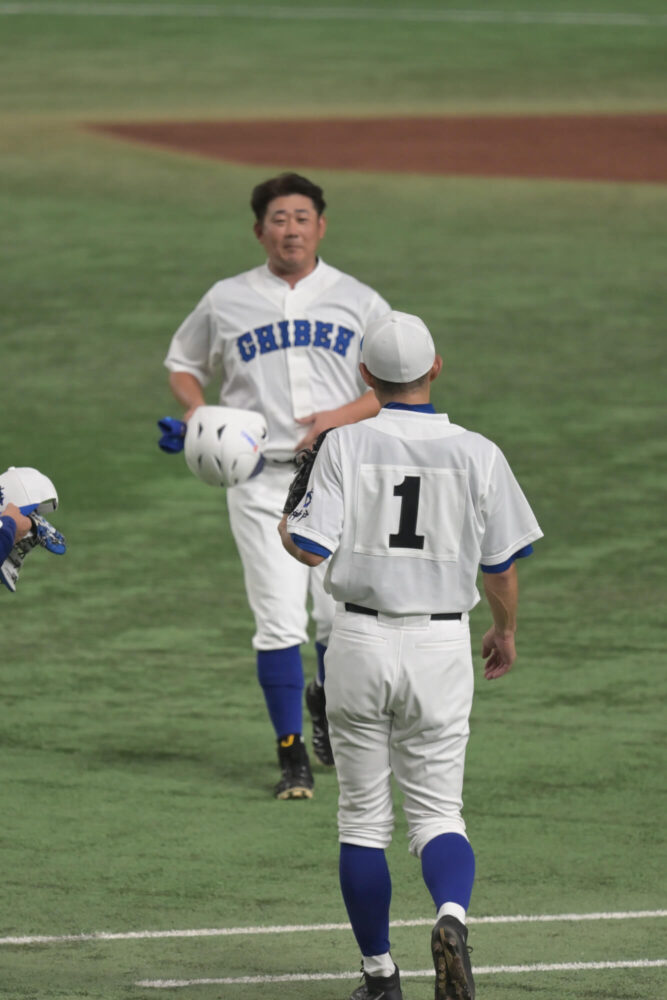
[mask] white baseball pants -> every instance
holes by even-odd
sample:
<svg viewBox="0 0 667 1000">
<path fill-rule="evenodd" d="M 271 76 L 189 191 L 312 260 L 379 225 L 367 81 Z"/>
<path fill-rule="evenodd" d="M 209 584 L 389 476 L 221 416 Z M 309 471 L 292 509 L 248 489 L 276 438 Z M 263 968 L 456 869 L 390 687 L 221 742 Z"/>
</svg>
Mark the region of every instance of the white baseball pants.
<svg viewBox="0 0 667 1000">
<path fill-rule="evenodd" d="M 310 593 L 316 641 L 327 644 L 336 604 L 323 589 L 326 561 L 312 570 L 285 552 L 277 529 L 288 489 L 295 471 L 294 465 L 274 465 L 267 463 L 259 475 L 244 484 L 230 488 L 226 492 L 231 528 L 243 566 L 246 594 L 255 619 L 256 631 L 251 644 L 257 650 L 269 650 L 285 648 L 306 642 L 308 621 L 307 602 Z"/>
<path fill-rule="evenodd" d="M 394 820 L 390 777 L 392 772 L 403 794 L 411 853 L 418 856 L 429 841 L 442 833 L 456 832 L 465 836 L 465 825 L 461 815 L 463 774 L 474 683 L 467 614 L 461 621 L 432 621 L 429 616 L 372 616 L 349 612 L 338 606 L 325 659 L 325 688 L 330 734 L 340 788 L 338 820 L 340 842 L 383 848 L 391 842 Z"/>
</svg>

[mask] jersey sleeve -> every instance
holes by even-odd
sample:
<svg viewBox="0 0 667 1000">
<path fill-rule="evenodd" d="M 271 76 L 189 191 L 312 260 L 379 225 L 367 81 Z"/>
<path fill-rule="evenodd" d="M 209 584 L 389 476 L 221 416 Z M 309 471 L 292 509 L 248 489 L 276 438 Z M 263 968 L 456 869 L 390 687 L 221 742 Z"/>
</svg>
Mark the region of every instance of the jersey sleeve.
<svg viewBox="0 0 667 1000">
<path fill-rule="evenodd" d="M 14 519 L 8 515 L 0 516 L 0 565 L 5 560 L 14 546 L 16 533 L 16 523 Z"/>
<path fill-rule="evenodd" d="M 481 554 L 480 563 L 485 567 L 493 567 L 506 562 L 543 535 L 535 516 L 505 457 L 498 448 L 494 448 L 494 455 L 482 504 L 485 527 L 481 543 Z"/>
<path fill-rule="evenodd" d="M 363 326 L 359 343 L 359 360 L 361 360 L 361 346 L 366 329 L 371 322 L 382 317 L 391 311 L 391 307 L 381 295 L 373 289 L 369 289 L 370 293 L 363 319 Z M 360 397 L 374 391 L 369 389 L 364 380 L 358 368 L 355 374 L 356 384 Z"/>
<path fill-rule="evenodd" d="M 200 301 L 196 307 L 182 323 L 172 338 L 164 364 L 172 372 L 185 372 L 195 376 L 203 387 L 208 384 L 214 372 L 221 368 L 221 358 L 216 341 L 216 328 L 214 312 L 209 291 Z"/>
<path fill-rule="evenodd" d="M 338 435 L 332 430 L 325 439 L 316 457 L 303 500 L 287 519 L 288 532 L 293 536 L 298 535 L 332 554 L 338 547 L 342 531 L 344 507 Z"/>
<path fill-rule="evenodd" d="M 391 311 L 391 307 L 383 297 L 378 293 L 374 291 L 370 302 L 370 306 L 366 317 L 365 324 L 367 326 L 371 322 L 382 317 Z"/>
</svg>

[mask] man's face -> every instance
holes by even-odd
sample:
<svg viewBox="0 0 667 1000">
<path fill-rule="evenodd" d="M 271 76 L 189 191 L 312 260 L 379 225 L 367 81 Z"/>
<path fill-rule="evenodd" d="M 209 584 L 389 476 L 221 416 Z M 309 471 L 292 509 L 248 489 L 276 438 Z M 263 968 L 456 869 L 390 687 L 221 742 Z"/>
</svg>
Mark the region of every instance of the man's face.
<svg viewBox="0 0 667 1000">
<path fill-rule="evenodd" d="M 315 268 L 318 245 L 326 230 L 326 219 L 322 216 L 318 216 L 315 206 L 309 197 L 297 194 L 291 194 L 273 199 L 269 204 L 263 221 L 254 223 L 254 232 L 266 251 L 270 268 L 276 275 L 306 275 Z"/>
</svg>

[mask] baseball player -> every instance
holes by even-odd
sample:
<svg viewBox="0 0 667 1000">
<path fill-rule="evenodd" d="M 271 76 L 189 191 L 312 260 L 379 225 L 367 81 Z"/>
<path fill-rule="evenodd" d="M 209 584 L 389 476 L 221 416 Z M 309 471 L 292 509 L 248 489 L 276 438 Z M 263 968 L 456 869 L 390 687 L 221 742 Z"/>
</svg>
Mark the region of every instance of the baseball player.
<svg viewBox="0 0 667 1000">
<path fill-rule="evenodd" d="M 11 466 L 0 474 L 0 581 L 10 592 L 15 593 L 24 560 L 35 547 L 42 547 L 48 552 L 61 555 L 67 551 L 66 538 L 42 515 L 58 508 L 58 494 L 52 481 L 39 471 L 30 467 L 19 467 Z"/>
<path fill-rule="evenodd" d="M 384 852 L 392 836 L 393 816 L 390 777 L 392 772 L 403 794 L 411 852 L 421 859 L 422 874 L 437 909 L 431 944 L 436 975 L 435 1000 L 474 1000 L 475 990 L 467 946 L 466 914 L 474 880 L 474 857 L 461 814 L 463 773 L 473 687 L 468 615 L 479 599 L 475 578 L 480 567 L 494 622 L 483 638 L 486 679 L 502 677 L 513 664 L 518 593 L 516 560 L 529 554 L 541 530 L 504 456 L 490 440 L 451 423 L 430 404 L 430 383 L 442 369 L 430 333 L 419 318 L 394 311 L 366 329 L 360 372 L 383 406 L 376 418 L 330 431 L 319 448 L 302 502 L 278 526 L 285 548 L 298 560 L 313 567 L 327 560 L 326 588 L 338 604 L 326 657 L 326 705 L 339 785 L 340 882 L 350 921 L 363 957 L 363 982 L 349 1000 L 402 1000 L 399 972 L 391 956 L 388 932 L 391 883 Z"/>
<path fill-rule="evenodd" d="M 294 469 L 295 453 L 315 439 L 322 429 L 360 420 L 378 413 L 379 403 L 359 375 L 360 343 L 368 323 L 390 309 L 377 292 L 319 259 L 317 250 L 326 230 L 323 189 L 298 174 L 284 174 L 259 184 L 252 192 L 251 205 L 255 216 L 254 231 L 268 258 L 262 266 L 215 283 L 174 334 L 165 363 L 170 372 L 170 388 L 185 410 L 185 419 L 204 402 L 204 388 L 214 375 L 221 375 L 220 404 L 259 411 L 268 421 L 268 439 L 262 475 L 226 493 L 231 528 L 242 561 L 246 591 L 256 628 L 252 642 L 257 654 L 257 671 L 277 740 L 281 776 L 274 792 L 279 799 L 311 798 L 314 781 L 302 735 L 303 669 L 299 646 L 307 640 L 307 598 L 311 595 L 319 676 L 308 688 L 306 697 L 313 721 L 313 746 L 320 761 L 333 765 L 324 708 L 323 659 L 335 606 L 322 587 L 323 571 L 296 564 L 283 550 L 276 529 Z"/>
</svg>

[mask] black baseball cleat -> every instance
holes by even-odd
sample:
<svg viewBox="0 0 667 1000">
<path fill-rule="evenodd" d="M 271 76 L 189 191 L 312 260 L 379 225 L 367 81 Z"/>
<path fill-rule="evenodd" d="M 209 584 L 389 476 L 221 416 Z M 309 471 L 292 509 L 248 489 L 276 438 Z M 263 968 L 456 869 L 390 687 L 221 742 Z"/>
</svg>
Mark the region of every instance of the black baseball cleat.
<svg viewBox="0 0 667 1000">
<path fill-rule="evenodd" d="M 445 915 L 437 921 L 433 929 L 431 943 L 432 952 L 436 976 L 435 993 L 435 1000 L 475 1000 L 475 988 L 467 944 L 468 929 L 455 916 Z"/>
<path fill-rule="evenodd" d="M 312 725 L 312 742 L 315 755 L 324 766 L 334 766 L 334 759 L 329 737 L 328 722 L 326 715 L 326 702 L 324 688 L 314 680 L 306 687 L 306 704 L 311 717 Z"/>
<path fill-rule="evenodd" d="M 280 780 L 274 790 L 275 797 L 282 800 L 293 799 L 312 799 L 314 781 L 305 744 L 299 734 L 292 734 L 278 742 L 278 756 L 282 774 Z"/>
<path fill-rule="evenodd" d="M 388 977 L 379 977 L 371 976 L 364 972 L 364 983 L 350 995 L 349 1000 L 404 1000 L 400 985 L 400 976 L 398 967 L 395 967 L 394 973 Z"/>
</svg>

